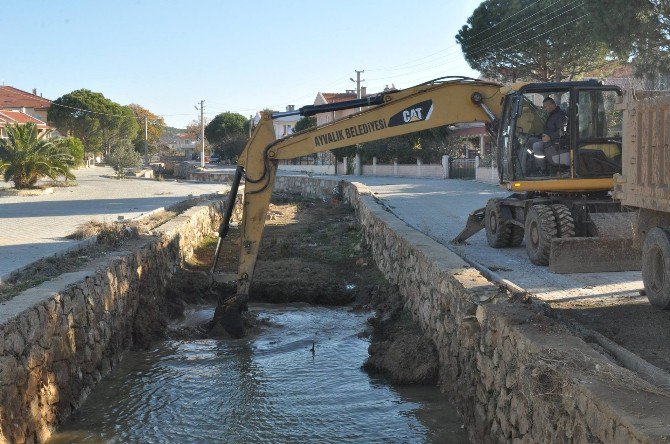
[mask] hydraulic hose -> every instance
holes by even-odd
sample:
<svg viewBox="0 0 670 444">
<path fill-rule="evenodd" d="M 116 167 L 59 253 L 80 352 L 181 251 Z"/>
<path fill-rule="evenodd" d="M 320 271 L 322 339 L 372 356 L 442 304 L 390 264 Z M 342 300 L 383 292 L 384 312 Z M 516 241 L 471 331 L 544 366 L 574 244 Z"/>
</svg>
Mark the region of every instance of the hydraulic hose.
<svg viewBox="0 0 670 444">
<path fill-rule="evenodd" d="M 214 255 L 212 266 L 210 270 L 210 274 L 213 274 L 217 265 L 223 239 L 227 236 L 230 226 L 230 222 L 236 201 L 238 190 L 244 170 L 242 166 L 237 166 L 231 189 L 224 214 L 222 222 L 219 228 L 219 236 Z"/>
</svg>

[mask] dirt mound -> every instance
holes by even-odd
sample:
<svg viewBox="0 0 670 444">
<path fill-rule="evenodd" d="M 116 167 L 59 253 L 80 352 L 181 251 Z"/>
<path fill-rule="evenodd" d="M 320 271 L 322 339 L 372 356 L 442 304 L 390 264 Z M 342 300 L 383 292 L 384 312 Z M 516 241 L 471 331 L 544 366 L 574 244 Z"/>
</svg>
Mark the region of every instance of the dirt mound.
<svg viewBox="0 0 670 444">
<path fill-rule="evenodd" d="M 304 302 L 323 305 L 345 305 L 352 302 L 356 296 L 353 287 L 347 287 L 347 275 L 342 275 L 337 267 L 327 264 L 310 261 L 299 258 L 294 257 L 278 260 L 266 260 L 259 262 L 256 271 L 256 279 L 252 286 L 251 294 L 252 300 L 273 303 Z"/>
<path fill-rule="evenodd" d="M 389 378 L 393 383 L 402 385 L 417 384 L 433 385 L 437 383 L 439 365 L 437 351 L 432 341 L 426 337 L 403 309 L 397 289 L 386 287 L 379 287 L 372 296 L 371 302 L 376 305 L 377 315 L 369 320 L 373 330 L 371 341 L 368 351 L 370 355 L 362 367 L 371 374 L 380 374 Z"/>
</svg>

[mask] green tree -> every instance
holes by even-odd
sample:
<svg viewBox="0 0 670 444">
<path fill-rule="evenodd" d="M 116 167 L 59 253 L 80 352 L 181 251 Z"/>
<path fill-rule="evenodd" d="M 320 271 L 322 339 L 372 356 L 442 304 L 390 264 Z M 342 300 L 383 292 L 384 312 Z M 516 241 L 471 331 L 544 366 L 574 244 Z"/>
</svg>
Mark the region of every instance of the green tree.
<svg viewBox="0 0 670 444">
<path fill-rule="evenodd" d="M 56 181 L 61 175 L 66 179 L 75 179 L 70 169 L 73 160 L 71 154 L 53 143 L 45 137 L 39 137 L 36 125 L 32 123 L 23 125 L 11 125 L 7 127 L 7 138 L 0 140 L 0 171 L 4 176 L 5 181 L 14 181 L 15 188 L 20 189 L 33 187 L 41 177 L 48 177 Z"/>
<path fill-rule="evenodd" d="M 81 140 L 75 137 L 66 137 L 64 138 L 56 139 L 53 143 L 64 151 L 68 153 L 72 156 L 71 167 L 76 168 L 82 166 L 84 162 L 84 148 L 83 144 Z"/>
<path fill-rule="evenodd" d="M 225 112 L 216 116 L 205 128 L 205 136 L 208 142 L 214 146 L 214 151 L 223 159 L 228 159 L 235 161 L 244 148 L 248 139 L 248 120 L 243 116 L 237 113 Z"/>
<path fill-rule="evenodd" d="M 210 144 L 216 145 L 240 138 L 246 138 L 248 134 L 245 130 L 245 124 L 248 120 L 239 113 L 225 112 L 224 113 L 218 114 L 210 123 L 205 126 L 205 137 Z"/>
<path fill-rule="evenodd" d="M 154 153 L 157 149 L 161 137 L 166 127 L 164 119 L 139 105 L 135 104 L 130 104 L 128 107 L 136 118 L 139 125 L 139 129 L 137 134 L 133 139 L 133 143 L 135 150 L 143 154 L 145 137 L 144 124 L 146 118 L 147 124 L 148 146 L 150 153 Z"/>
<path fill-rule="evenodd" d="M 318 127 L 317 126 L 317 120 L 315 116 L 305 116 L 300 119 L 296 124 L 294 128 L 294 132 L 298 132 Z"/>
<path fill-rule="evenodd" d="M 67 94 L 53 101 L 48 113 L 48 120 L 64 135 L 75 136 L 82 140 L 86 153 L 92 153 L 105 149 L 108 153 L 112 144 L 122 139 L 133 139 L 140 128 L 130 108 L 122 106 L 106 98 L 103 94 L 84 89 L 80 89 Z"/>
<path fill-rule="evenodd" d="M 127 139 L 122 139 L 115 142 L 111 147 L 110 153 L 107 157 L 106 161 L 114 170 L 120 179 L 123 175 L 124 169 L 136 167 L 140 165 L 142 161 L 140 154 L 135 151 L 131 141 Z"/>
<path fill-rule="evenodd" d="M 569 80 L 609 63 L 607 46 L 600 40 L 592 38 L 593 22 L 599 20 L 587 16 L 587 12 L 583 3 L 549 0 L 513 0 L 502 2 L 498 0 L 485 0 L 478 6 L 458 33 L 456 38 L 468 63 L 486 77 L 505 82 L 511 82 L 521 79 L 554 82 Z"/>
<path fill-rule="evenodd" d="M 670 3 L 666 0 L 591 0 L 585 3 L 584 7 L 591 17 L 599 17 L 591 22 L 593 29 L 594 37 L 603 41 L 612 49 L 621 61 L 631 61 L 635 70 L 636 75 L 645 79 L 648 83 L 647 88 L 652 89 L 670 88 L 670 83 L 667 79 L 670 75 Z"/>
<path fill-rule="evenodd" d="M 418 158 L 427 163 L 440 162 L 443 155 L 453 155 L 451 147 L 454 146 L 449 143 L 449 130 L 445 127 L 439 127 L 414 133 L 379 140 L 358 145 L 357 151 L 361 156 L 362 163 L 371 163 L 375 156 L 380 163 L 390 163 L 394 161 L 401 163 L 414 163 Z"/>
</svg>

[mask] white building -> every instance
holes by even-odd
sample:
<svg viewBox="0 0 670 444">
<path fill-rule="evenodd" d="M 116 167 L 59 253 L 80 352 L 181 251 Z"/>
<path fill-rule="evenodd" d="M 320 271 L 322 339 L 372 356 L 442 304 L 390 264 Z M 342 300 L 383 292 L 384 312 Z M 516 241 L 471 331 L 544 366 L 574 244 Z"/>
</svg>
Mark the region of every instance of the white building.
<svg viewBox="0 0 670 444">
<path fill-rule="evenodd" d="M 292 116 L 288 116 L 280 117 L 273 119 L 273 123 L 275 134 L 278 139 L 293 134 L 296 123 L 302 118 L 300 115 L 294 115 Z M 255 117 L 253 121 L 255 126 L 259 123 L 261 118 L 260 112 L 257 112 Z M 287 112 L 294 111 L 294 105 L 289 105 L 285 108 Z"/>
</svg>

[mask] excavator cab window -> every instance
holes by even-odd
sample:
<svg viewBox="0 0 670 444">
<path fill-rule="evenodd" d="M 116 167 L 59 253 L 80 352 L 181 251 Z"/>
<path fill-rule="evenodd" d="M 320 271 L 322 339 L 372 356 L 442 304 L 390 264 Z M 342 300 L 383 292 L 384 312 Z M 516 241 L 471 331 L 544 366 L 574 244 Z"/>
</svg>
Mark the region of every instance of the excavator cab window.
<svg viewBox="0 0 670 444">
<path fill-rule="evenodd" d="M 514 123 L 516 119 L 515 112 L 515 105 L 518 97 L 514 94 L 509 94 L 504 99 L 498 141 L 498 165 L 501 166 L 499 173 L 501 181 L 509 181 L 515 179 L 515 172 L 520 164 L 519 156 L 518 141 L 515 137 L 514 130 Z"/>
<path fill-rule="evenodd" d="M 616 108 L 616 104 L 620 102 L 621 91 L 613 89 L 601 89 L 591 90 L 585 89 L 578 91 L 576 102 L 577 106 L 578 137 L 577 148 L 575 155 L 575 175 L 579 177 L 611 177 L 614 173 L 621 173 L 623 111 Z"/>
<path fill-rule="evenodd" d="M 519 112 L 516 119 L 515 135 L 519 143 L 518 154 L 518 161 L 515 166 L 517 179 L 540 180 L 550 177 L 561 178 L 570 177 L 570 139 L 567 125 L 559 129 L 559 137 L 549 142 L 542 142 L 542 136 L 548 115 L 543 106 L 543 101 L 550 96 L 565 115 L 569 116 L 570 93 L 568 89 L 563 90 L 543 91 L 530 92 L 519 95 Z"/>
</svg>

